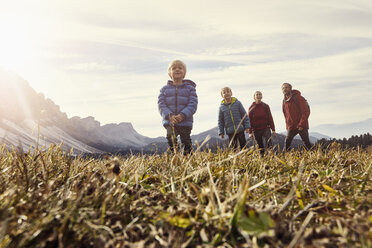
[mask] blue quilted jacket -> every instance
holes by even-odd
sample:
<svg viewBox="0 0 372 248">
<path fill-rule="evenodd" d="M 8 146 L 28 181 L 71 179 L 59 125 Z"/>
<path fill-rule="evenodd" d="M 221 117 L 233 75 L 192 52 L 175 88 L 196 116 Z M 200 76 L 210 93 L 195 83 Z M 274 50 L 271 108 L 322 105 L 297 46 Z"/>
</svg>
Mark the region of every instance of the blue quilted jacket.
<svg viewBox="0 0 372 248">
<path fill-rule="evenodd" d="M 251 127 L 250 125 L 250 121 L 243 106 L 240 101 L 239 101 L 233 96 L 231 104 L 226 104 L 224 100 L 222 101 L 219 109 L 218 128 L 218 135 L 225 134 L 234 134 L 235 130 L 238 133 L 246 129 Z M 241 124 L 242 117 L 244 119 Z"/>
<path fill-rule="evenodd" d="M 177 86 L 173 85 L 173 81 L 169 80 L 167 84 L 161 88 L 160 93 L 158 97 L 158 108 L 160 113 L 162 117 L 162 122 L 164 126 L 170 125 L 169 116 L 174 115 L 181 114 L 183 117 L 183 121 L 178 124 L 180 126 L 193 126 L 193 116 L 197 109 L 198 100 L 195 87 L 197 86 L 193 81 L 185 79 L 182 84 Z"/>
</svg>

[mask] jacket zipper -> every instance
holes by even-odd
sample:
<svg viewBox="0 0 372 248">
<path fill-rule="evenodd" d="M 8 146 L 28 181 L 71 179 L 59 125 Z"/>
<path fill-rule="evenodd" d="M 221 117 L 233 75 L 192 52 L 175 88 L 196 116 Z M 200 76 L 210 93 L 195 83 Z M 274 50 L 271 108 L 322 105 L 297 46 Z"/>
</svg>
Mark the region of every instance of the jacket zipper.
<svg viewBox="0 0 372 248">
<path fill-rule="evenodd" d="M 175 111 L 175 115 L 177 115 L 178 103 L 178 88 L 176 85 L 175 92 L 175 97 L 176 95 L 175 102 L 175 107 L 176 107 Z"/>
<path fill-rule="evenodd" d="M 236 128 L 235 124 L 231 110 L 230 105 L 231 107 L 231 104 L 229 105 L 228 106 L 230 114 L 233 124 L 234 128 L 234 132 L 236 132 Z"/>
</svg>

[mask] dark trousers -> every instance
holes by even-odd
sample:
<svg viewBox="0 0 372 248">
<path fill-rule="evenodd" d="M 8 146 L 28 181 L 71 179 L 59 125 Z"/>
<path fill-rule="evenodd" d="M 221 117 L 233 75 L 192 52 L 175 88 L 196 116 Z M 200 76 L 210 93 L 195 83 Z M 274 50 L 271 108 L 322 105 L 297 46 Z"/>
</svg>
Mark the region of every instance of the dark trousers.
<svg viewBox="0 0 372 248">
<path fill-rule="evenodd" d="M 184 154 L 188 154 L 191 153 L 192 149 L 192 144 L 190 135 L 191 133 L 192 127 L 184 126 L 180 126 L 174 125 L 176 126 L 165 126 L 165 127 L 167 131 L 166 138 L 167 138 L 169 147 L 172 152 L 176 151 L 180 148 L 179 147 L 177 140 L 178 135 L 179 135 L 184 148 Z"/>
<path fill-rule="evenodd" d="M 306 148 L 309 149 L 311 148 L 311 142 L 310 144 L 308 129 L 303 129 L 300 131 L 297 129 L 293 130 L 287 130 L 287 134 L 285 140 L 285 149 L 286 151 L 289 150 L 291 144 L 294 137 L 298 134 L 299 134 L 301 138 L 304 143 Z"/>
<path fill-rule="evenodd" d="M 239 142 L 240 148 L 243 149 L 245 147 L 246 143 L 245 135 L 243 130 L 242 132 L 236 133 L 234 137 L 234 134 L 228 134 L 229 141 L 230 147 L 236 149 L 238 145 L 237 143 Z"/>
<path fill-rule="evenodd" d="M 266 144 L 266 148 L 270 148 L 272 147 L 271 134 L 270 128 L 266 128 L 262 130 L 253 131 L 254 137 L 260 149 L 260 152 L 262 156 L 264 155 L 265 151 L 264 141 Z"/>
</svg>

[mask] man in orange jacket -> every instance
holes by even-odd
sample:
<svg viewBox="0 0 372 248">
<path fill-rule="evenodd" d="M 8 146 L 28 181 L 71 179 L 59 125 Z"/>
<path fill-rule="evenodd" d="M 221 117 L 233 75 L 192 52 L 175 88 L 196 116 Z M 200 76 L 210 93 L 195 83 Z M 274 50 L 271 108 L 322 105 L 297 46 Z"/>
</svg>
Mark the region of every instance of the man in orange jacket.
<svg viewBox="0 0 372 248">
<path fill-rule="evenodd" d="M 310 114 L 310 109 L 307 102 L 304 97 L 301 96 L 301 92 L 297 90 L 292 89 L 292 85 L 288 83 L 283 83 L 282 87 L 282 91 L 284 96 L 282 107 L 286 123 L 286 127 L 287 133 L 285 141 L 285 150 L 289 150 L 292 141 L 294 137 L 298 134 L 300 135 L 307 149 L 311 149 L 311 144 L 309 139 L 309 135 L 308 131 L 309 127 L 308 119 Z"/>
</svg>

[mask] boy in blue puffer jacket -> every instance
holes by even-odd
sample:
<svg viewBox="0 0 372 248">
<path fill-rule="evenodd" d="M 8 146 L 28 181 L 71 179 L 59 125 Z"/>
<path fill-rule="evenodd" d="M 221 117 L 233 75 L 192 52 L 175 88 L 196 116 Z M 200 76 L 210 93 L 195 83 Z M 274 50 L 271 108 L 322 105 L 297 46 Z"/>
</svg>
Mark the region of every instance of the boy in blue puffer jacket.
<svg viewBox="0 0 372 248">
<path fill-rule="evenodd" d="M 192 144 L 190 135 L 191 133 L 193 122 L 193 116 L 197 109 L 198 100 L 195 88 L 196 84 L 190 80 L 184 79 L 186 72 L 186 66 L 181 60 L 173 60 L 168 67 L 168 74 L 172 80 L 169 80 L 167 84 L 161 88 L 158 98 L 158 108 L 162 118 L 162 122 L 167 131 L 166 137 L 168 141 L 169 148 L 173 153 L 175 148 L 178 149 L 177 136 L 180 135 L 181 141 L 184 147 L 184 155 L 192 152 Z"/>
<path fill-rule="evenodd" d="M 219 110 L 218 125 L 218 129 L 219 135 L 223 140 L 226 131 L 227 136 L 228 134 L 230 147 L 237 148 L 237 143 L 238 141 L 241 149 L 245 147 L 246 143 L 245 135 L 244 134 L 244 129 L 248 134 L 248 130 L 251 128 L 250 121 L 245 110 L 240 101 L 239 101 L 234 97 L 232 97 L 232 92 L 229 87 L 225 87 L 221 89 L 221 95 L 223 98 Z"/>
</svg>

